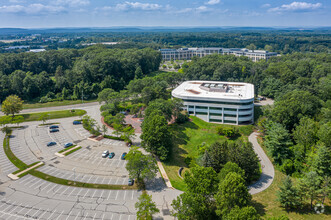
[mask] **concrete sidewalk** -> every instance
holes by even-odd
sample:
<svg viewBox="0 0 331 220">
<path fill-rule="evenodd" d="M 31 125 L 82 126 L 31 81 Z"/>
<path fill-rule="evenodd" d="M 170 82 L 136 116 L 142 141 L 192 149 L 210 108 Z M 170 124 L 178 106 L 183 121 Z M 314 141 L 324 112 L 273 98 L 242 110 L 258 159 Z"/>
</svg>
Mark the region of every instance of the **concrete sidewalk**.
<svg viewBox="0 0 331 220">
<path fill-rule="evenodd" d="M 8 174 L 8 177 L 12 179 L 12 180 L 16 180 L 20 178 L 19 176 L 22 174 L 23 174 L 29 171 L 30 170 L 31 170 L 43 164 L 44 164 L 44 162 L 40 162 L 36 164 L 35 165 L 24 170 L 16 174 Z"/>
<path fill-rule="evenodd" d="M 254 183 L 248 187 L 249 189 L 250 194 L 255 194 L 263 191 L 269 187 L 272 183 L 275 175 L 274 168 L 272 163 L 267 156 L 262 148 L 258 143 L 257 140 L 257 136 L 260 135 L 256 132 L 253 132 L 248 138 L 251 143 L 252 143 L 254 151 L 258 156 L 259 157 L 262 170 L 262 173 L 258 181 Z"/>
</svg>

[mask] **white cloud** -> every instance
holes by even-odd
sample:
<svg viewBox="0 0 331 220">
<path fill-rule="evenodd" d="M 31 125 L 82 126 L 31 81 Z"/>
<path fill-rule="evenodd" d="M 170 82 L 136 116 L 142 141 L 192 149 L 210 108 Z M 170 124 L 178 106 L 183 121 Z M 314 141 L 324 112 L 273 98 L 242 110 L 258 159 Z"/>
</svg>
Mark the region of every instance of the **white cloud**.
<svg viewBox="0 0 331 220">
<path fill-rule="evenodd" d="M 118 4 L 114 7 L 105 7 L 102 9 L 114 9 L 120 11 L 128 10 L 132 9 L 143 10 L 149 11 L 147 10 L 158 10 L 162 8 L 162 6 L 158 4 L 149 3 L 131 2 L 126 1 L 125 3 Z"/>
<path fill-rule="evenodd" d="M 64 12 L 65 10 L 65 8 L 60 6 L 51 6 L 40 4 L 31 4 L 26 6 L 18 5 L 0 6 L 0 12 L 9 13 L 16 13 L 35 14 L 42 14 L 57 13 Z"/>
<path fill-rule="evenodd" d="M 210 10 L 205 6 L 199 6 L 201 7 L 197 7 L 196 10 L 198 12 L 204 12 Z"/>
<path fill-rule="evenodd" d="M 264 4 L 260 7 L 264 8 L 268 8 L 272 6 L 269 4 Z"/>
<path fill-rule="evenodd" d="M 282 6 L 269 9 L 268 11 L 271 12 L 281 12 L 286 11 L 303 12 L 315 10 L 321 7 L 323 5 L 320 3 L 316 3 L 316 4 L 304 2 L 292 2 L 292 3 L 287 5 L 285 4 L 282 5 Z"/>
<path fill-rule="evenodd" d="M 220 0 L 209 0 L 209 1 L 205 3 L 208 5 L 213 5 L 221 3 L 220 2 Z"/>
<path fill-rule="evenodd" d="M 57 5 L 67 6 L 74 7 L 81 6 L 85 6 L 90 4 L 90 1 L 88 0 L 54 0 L 56 1 L 51 1 L 52 4 Z"/>
</svg>

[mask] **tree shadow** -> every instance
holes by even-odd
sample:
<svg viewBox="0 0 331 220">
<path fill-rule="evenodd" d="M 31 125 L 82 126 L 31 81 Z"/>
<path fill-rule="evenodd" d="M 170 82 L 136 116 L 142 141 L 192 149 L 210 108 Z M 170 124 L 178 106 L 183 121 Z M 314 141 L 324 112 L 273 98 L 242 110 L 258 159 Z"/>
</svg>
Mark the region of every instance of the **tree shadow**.
<svg viewBox="0 0 331 220">
<path fill-rule="evenodd" d="M 266 206 L 260 203 L 253 200 L 252 199 L 251 204 L 257 211 L 260 216 L 265 216 L 266 212 L 265 207 L 266 209 Z"/>
</svg>

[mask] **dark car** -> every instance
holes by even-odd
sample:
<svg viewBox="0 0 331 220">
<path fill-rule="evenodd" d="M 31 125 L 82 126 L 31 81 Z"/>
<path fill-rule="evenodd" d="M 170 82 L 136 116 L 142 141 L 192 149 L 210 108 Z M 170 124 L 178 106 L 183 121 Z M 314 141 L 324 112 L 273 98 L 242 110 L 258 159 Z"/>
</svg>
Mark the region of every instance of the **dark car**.
<svg viewBox="0 0 331 220">
<path fill-rule="evenodd" d="M 116 155 L 114 154 L 116 153 L 112 152 L 107 156 L 111 159 Z"/>
<path fill-rule="evenodd" d="M 50 131 L 51 133 L 58 132 L 59 132 L 59 129 L 51 129 Z"/>
<path fill-rule="evenodd" d="M 130 178 L 129 177 L 128 184 L 130 186 L 132 186 L 134 184 L 134 180 Z"/>
<path fill-rule="evenodd" d="M 56 125 L 55 125 L 53 125 L 48 128 L 52 129 L 56 129 L 60 127 Z"/>
<path fill-rule="evenodd" d="M 73 146 L 73 143 L 65 143 L 64 146 L 64 148 L 69 148 L 67 147 Z"/>
<path fill-rule="evenodd" d="M 128 153 L 124 152 L 121 157 L 122 160 L 125 160 L 125 157 L 127 154 Z"/>
<path fill-rule="evenodd" d="M 82 124 L 82 122 L 77 120 L 75 121 L 73 121 L 73 125 L 77 125 Z"/>
<path fill-rule="evenodd" d="M 51 142 L 47 143 L 48 148 L 50 146 L 56 145 L 56 142 Z"/>
</svg>

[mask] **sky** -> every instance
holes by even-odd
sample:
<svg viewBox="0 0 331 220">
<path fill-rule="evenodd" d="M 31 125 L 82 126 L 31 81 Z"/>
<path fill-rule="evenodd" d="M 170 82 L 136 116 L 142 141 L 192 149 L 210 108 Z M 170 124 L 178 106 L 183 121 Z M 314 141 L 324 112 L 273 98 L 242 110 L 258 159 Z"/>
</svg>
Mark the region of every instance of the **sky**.
<svg viewBox="0 0 331 220">
<path fill-rule="evenodd" d="M 54 0 L 0 0 L 0 27 L 25 28 L 81 27 L 102 27 L 125 26 L 197 26 L 201 27 L 206 26 L 220 27 L 224 26 L 285 27 L 298 27 L 331 26 L 331 0 L 300 0 L 296 1 L 290 0 L 163 0 Z"/>
</svg>

